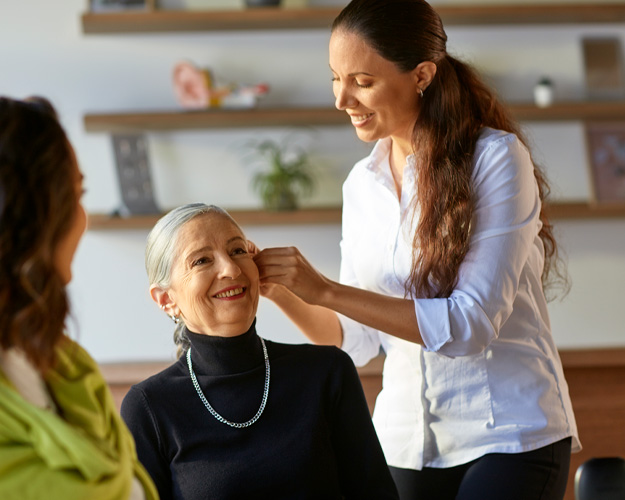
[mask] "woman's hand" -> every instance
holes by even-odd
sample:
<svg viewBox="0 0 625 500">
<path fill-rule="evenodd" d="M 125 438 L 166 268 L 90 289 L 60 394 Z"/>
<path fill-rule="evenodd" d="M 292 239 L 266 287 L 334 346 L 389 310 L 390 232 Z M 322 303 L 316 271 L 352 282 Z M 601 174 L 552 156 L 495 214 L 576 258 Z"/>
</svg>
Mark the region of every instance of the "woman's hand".
<svg viewBox="0 0 625 500">
<path fill-rule="evenodd" d="M 284 287 L 307 303 L 315 305 L 323 304 L 323 298 L 325 293 L 331 285 L 332 282 L 316 270 L 295 247 L 284 247 L 280 248 L 268 248 L 258 252 L 253 256 L 259 270 L 261 284 L 261 294 L 273 300 L 273 295 L 281 293 L 280 288 Z"/>
<path fill-rule="evenodd" d="M 273 301 L 279 300 L 281 295 L 284 295 L 290 293 L 283 286 L 275 284 L 269 283 L 262 283 L 261 281 L 259 288 L 261 296 L 269 299 Z M 255 261 L 257 255 L 262 251 L 252 242 L 252 241 L 248 240 L 248 252 Z"/>
<path fill-rule="evenodd" d="M 313 343 L 341 346 L 343 342 L 343 334 L 337 313 L 341 314 L 370 327 L 408 341 L 423 344 L 416 315 L 413 300 L 393 297 L 341 284 L 330 280 L 317 271 L 302 255 L 297 248 L 291 247 L 268 248 L 256 253 L 253 258 L 258 268 L 261 285 L 261 293 L 278 305 Z"/>
<path fill-rule="evenodd" d="M 333 283 L 314 269 L 295 247 L 282 248 L 269 248 L 261 251 L 249 241 L 249 250 L 259 270 L 261 295 L 273 301 L 311 341 L 318 344 L 342 346 L 342 332 L 338 317 L 335 312 L 324 307 L 318 307 L 321 303 L 323 297 L 330 295 L 330 288 Z"/>
</svg>

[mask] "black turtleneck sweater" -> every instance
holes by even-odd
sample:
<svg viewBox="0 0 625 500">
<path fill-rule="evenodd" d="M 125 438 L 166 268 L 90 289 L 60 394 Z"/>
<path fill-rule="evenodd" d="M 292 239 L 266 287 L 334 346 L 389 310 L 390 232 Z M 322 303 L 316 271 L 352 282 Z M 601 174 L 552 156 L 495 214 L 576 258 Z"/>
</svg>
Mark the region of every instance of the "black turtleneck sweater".
<svg viewBox="0 0 625 500">
<path fill-rule="evenodd" d="M 192 384 L 185 356 L 163 371 L 132 387 L 122 402 L 121 413 L 136 441 L 139 459 L 153 478 L 162 500 L 330 499 L 381 500 L 398 498 L 397 493 L 372 424 L 358 374 L 349 356 L 336 347 L 283 344 L 266 341 L 271 373 L 268 402 L 260 419 L 248 428 L 235 429 L 220 422 L 207 411 Z M 262 347 L 253 324 L 249 331 L 239 336 L 228 338 L 203 335 L 187 332 L 191 342 L 193 368 L 207 400 L 217 412 L 230 421 L 245 422 L 252 418 L 260 407 L 264 388 L 265 368 Z"/>
</svg>

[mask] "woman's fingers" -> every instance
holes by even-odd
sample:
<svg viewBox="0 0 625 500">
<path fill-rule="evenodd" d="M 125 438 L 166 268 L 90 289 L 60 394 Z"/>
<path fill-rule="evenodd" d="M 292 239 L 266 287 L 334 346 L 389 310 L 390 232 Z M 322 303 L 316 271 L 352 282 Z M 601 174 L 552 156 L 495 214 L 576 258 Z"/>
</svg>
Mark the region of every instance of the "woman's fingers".
<svg viewBox="0 0 625 500">
<path fill-rule="evenodd" d="M 297 258 L 299 251 L 292 247 L 285 247 L 283 248 L 271 248 L 265 249 L 259 252 L 254 256 L 254 260 L 259 270 L 260 278 L 263 279 L 271 277 L 283 276 L 289 272 L 297 271 L 301 261 Z"/>
<path fill-rule="evenodd" d="M 295 247 L 266 248 L 253 257 L 258 267 L 262 286 L 271 284 L 282 285 L 305 301 L 311 304 L 318 289 L 323 286 L 323 278 L 308 262 Z"/>
</svg>

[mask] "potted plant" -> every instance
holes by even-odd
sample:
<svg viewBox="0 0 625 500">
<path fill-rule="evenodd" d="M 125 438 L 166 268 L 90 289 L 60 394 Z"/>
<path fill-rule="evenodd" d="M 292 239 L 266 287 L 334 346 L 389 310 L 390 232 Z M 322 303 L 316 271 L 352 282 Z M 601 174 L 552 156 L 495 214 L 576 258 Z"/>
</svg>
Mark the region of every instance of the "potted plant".
<svg viewBox="0 0 625 500">
<path fill-rule="evenodd" d="M 312 194 L 314 183 L 313 177 L 310 171 L 312 167 L 307 153 L 301 150 L 289 150 L 286 144 L 282 145 L 270 140 L 266 140 L 253 144 L 254 149 L 264 158 L 265 165 L 268 169 L 256 173 L 253 178 L 253 188 L 260 196 L 265 209 L 275 211 L 294 210 L 298 208 L 300 196 L 308 196 Z"/>
</svg>

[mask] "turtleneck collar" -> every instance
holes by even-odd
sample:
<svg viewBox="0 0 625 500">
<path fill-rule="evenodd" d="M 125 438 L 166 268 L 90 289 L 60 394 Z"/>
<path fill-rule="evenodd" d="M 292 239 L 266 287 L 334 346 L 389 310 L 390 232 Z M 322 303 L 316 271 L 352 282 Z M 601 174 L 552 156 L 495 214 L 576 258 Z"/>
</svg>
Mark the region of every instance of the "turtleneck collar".
<svg viewBox="0 0 625 500">
<path fill-rule="evenodd" d="M 256 318 L 249 329 L 243 334 L 233 337 L 226 337 L 198 334 L 185 329 L 193 350 L 191 354 L 194 372 L 198 375 L 225 375 L 242 373 L 264 365 L 264 359 L 262 347 L 255 328 Z"/>
</svg>

